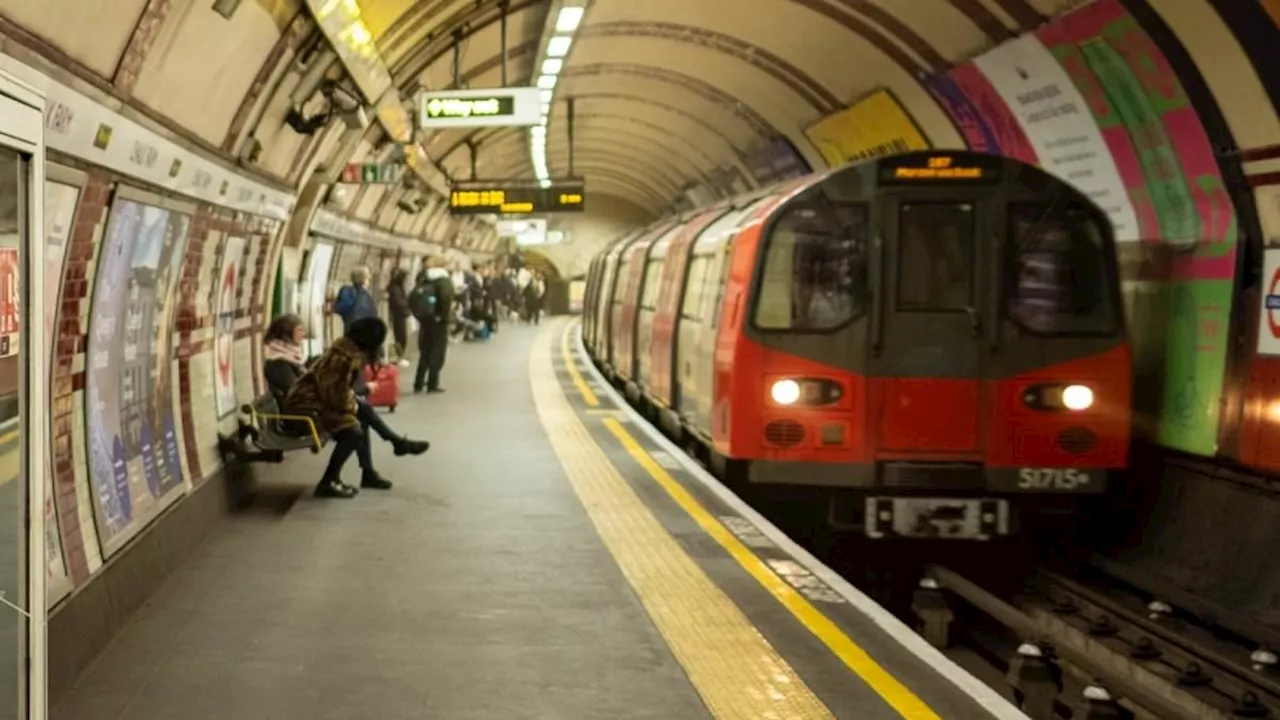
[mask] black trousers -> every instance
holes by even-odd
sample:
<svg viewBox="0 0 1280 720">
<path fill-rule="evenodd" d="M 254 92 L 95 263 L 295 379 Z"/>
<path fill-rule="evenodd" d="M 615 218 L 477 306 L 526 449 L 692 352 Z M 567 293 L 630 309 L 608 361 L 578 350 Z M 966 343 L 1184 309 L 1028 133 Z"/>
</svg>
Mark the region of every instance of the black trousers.
<svg viewBox="0 0 1280 720">
<path fill-rule="evenodd" d="M 393 315 L 391 325 L 394 341 L 396 345 L 397 359 L 403 358 L 408 350 L 407 345 L 407 317 Z"/>
<path fill-rule="evenodd" d="M 439 388 L 440 373 L 445 363 L 448 346 L 449 326 L 447 322 L 422 323 L 419 336 L 419 349 L 420 355 L 414 382 L 414 391 Z"/>
<path fill-rule="evenodd" d="M 360 465 L 365 476 L 374 474 L 371 451 L 368 434 L 358 426 L 338 432 L 333 435 L 333 449 L 324 475 L 324 479 L 333 481 L 340 480 L 343 467 L 353 454 L 357 456 Z"/>
</svg>

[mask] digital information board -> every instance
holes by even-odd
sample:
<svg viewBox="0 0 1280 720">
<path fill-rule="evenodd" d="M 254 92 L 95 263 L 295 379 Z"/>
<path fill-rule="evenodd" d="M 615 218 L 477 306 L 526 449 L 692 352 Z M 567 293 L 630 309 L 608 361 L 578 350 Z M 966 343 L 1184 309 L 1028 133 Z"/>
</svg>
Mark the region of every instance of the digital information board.
<svg viewBox="0 0 1280 720">
<path fill-rule="evenodd" d="M 955 183 L 999 183 L 1004 161 L 999 157 L 965 153 L 946 154 L 932 153 L 909 153 L 879 158 L 879 181 L 884 184 Z"/>
<path fill-rule="evenodd" d="M 541 100 L 539 88 L 534 87 L 512 87 L 474 90 L 463 90 L 440 92 L 425 92 L 418 95 L 419 127 L 424 129 L 452 127 L 532 126 L 538 124 L 541 119 Z"/>
<path fill-rule="evenodd" d="M 580 212 L 584 210 L 585 200 L 585 185 L 580 183 L 558 183 L 546 188 L 533 186 L 493 184 L 486 186 L 472 184 L 451 187 L 450 202 L 450 213 L 454 215 L 504 214 L 511 215 L 523 215 L 543 213 Z"/>
</svg>

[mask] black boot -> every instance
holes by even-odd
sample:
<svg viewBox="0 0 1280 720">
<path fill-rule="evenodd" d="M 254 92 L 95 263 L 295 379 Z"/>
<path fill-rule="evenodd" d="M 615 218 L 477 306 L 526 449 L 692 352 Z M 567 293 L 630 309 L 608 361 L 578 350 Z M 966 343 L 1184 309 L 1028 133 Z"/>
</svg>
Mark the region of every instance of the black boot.
<svg viewBox="0 0 1280 720">
<path fill-rule="evenodd" d="M 423 441 L 411 440 L 404 437 L 392 442 L 395 456 L 412 455 L 420 455 L 426 452 L 430 446 L 429 442 Z"/>
<path fill-rule="evenodd" d="M 382 477 L 377 472 L 368 472 L 362 478 L 361 487 L 366 488 L 382 490 L 388 490 L 392 488 L 393 484 L 392 482 Z"/>
<path fill-rule="evenodd" d="M 316 498 L 328 498 L 349 499 L 355 497 L 359 491 L 355 488 L 343 483 L 340 478 L 323 478 L 313 491 Z"/>
</svg>

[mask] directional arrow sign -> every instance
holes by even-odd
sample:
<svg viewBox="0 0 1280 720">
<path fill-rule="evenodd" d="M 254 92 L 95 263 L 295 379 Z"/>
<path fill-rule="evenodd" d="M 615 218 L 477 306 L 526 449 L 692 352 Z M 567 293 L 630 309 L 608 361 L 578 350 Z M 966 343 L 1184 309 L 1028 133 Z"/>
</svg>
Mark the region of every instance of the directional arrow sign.
<svg viewBox="0 0 1280 720">
<path fill-rule="evenodd" d="M 539 124 L 541 116 L 541 102 L 539 89 L 530 87 L 515 87 L 480 90 L 462 90 L 447 92 L 423 93 L 418 96 L 419 112 L 419 125 L 423 128 L 456 127 L 527 126 Z"/>
</svg>

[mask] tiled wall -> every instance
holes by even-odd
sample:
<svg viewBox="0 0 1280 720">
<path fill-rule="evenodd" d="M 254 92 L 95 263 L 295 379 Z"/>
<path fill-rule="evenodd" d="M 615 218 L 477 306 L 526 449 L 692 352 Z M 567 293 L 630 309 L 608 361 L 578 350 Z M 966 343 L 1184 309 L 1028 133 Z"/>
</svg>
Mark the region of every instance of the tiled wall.
<svg viewBox="0 0 1280 720">
<path fill-rule="evenodd" d="M 216 444 L 218 431 L 235 427 L 235 412 L 218 419 L 214 383 L 214 321 L 217 280 L 228 238 L 236 236 L 246 239 L 235 303 L 234 379 L 238 403 L 247 401 L 262 390 L 259 341 L 269 315 L 272 245 L 281 239 L 282 224 L 207 205 L 198 206 L 193 217 L 175 302 L 179 302 L 173 359 L 178 391 L 173 397 L 182 445 L 182 469 L 190 490 L 198 487 L 222 468 Z M 55 348 L 56 361 L 51 389 L 53 424 L 55 504 L 69 574 L 77 588 L 90 580 L 104 562 L 95 524 L 93 490 L 87 463 L 84 394 L 87 338 L 97 259 L 116 184 L 120 179 L 100 170 L 89 170 L 81 193 L 67 250 Z"/>
</svg>

